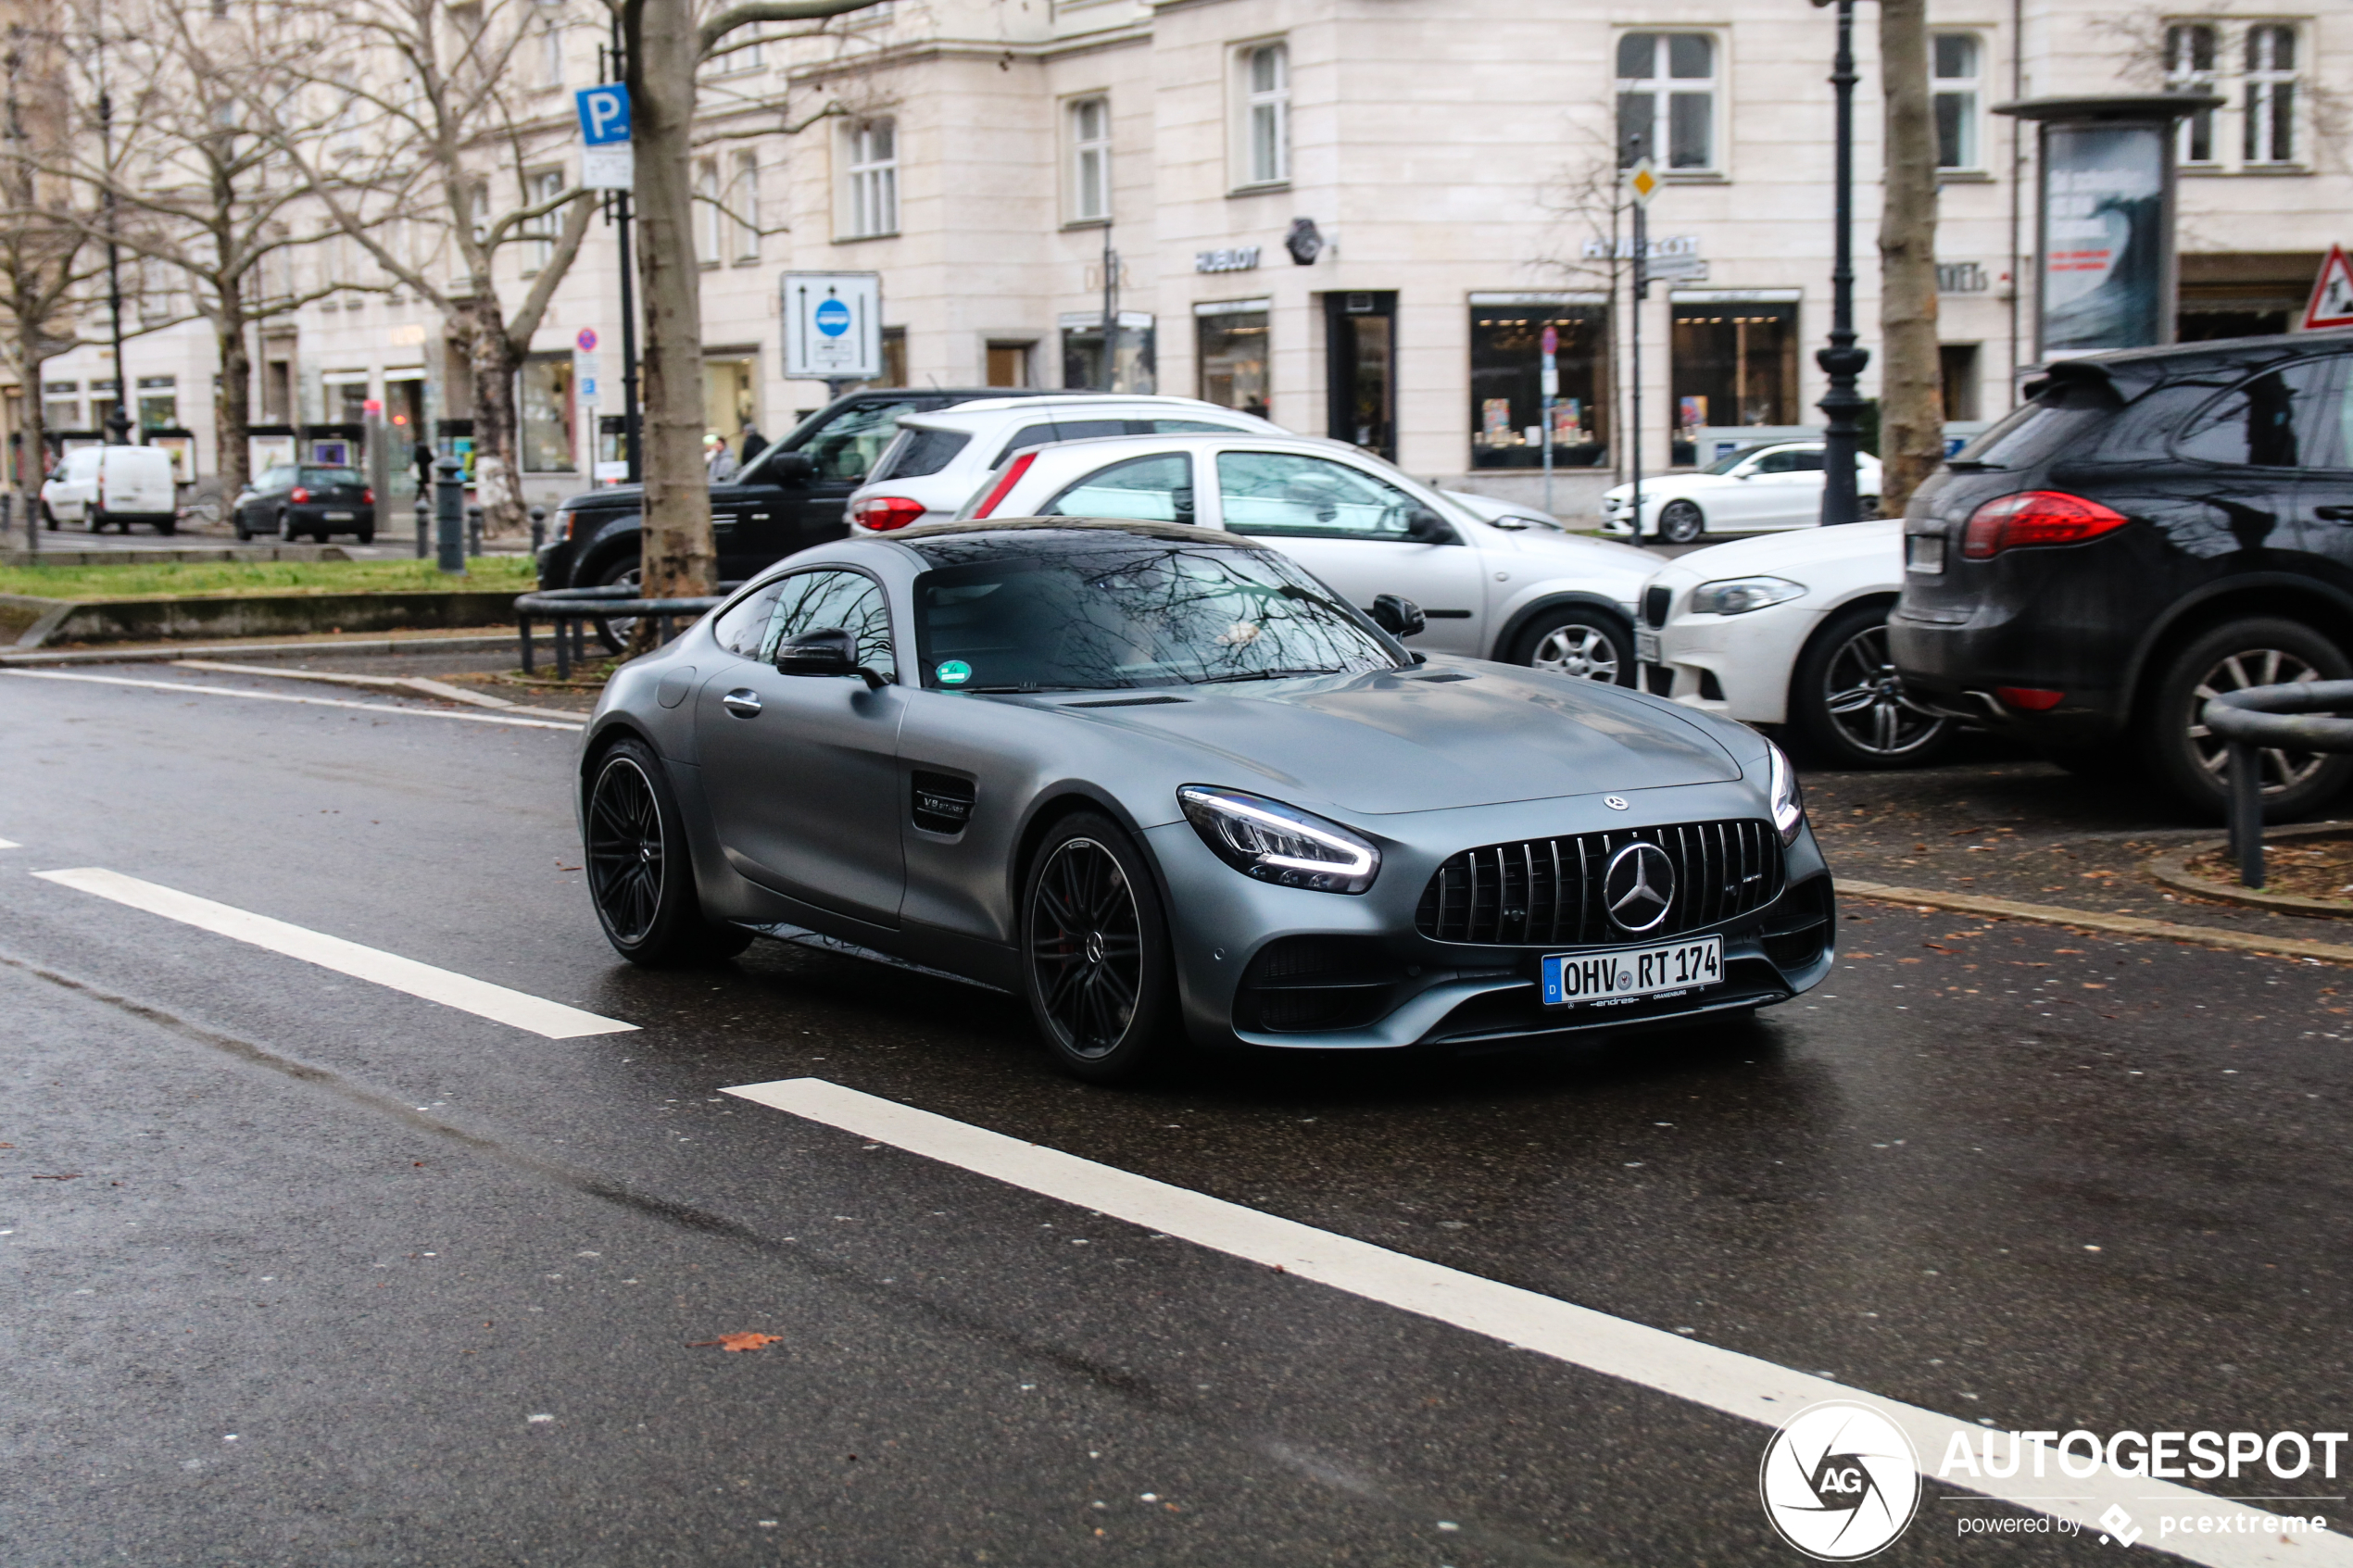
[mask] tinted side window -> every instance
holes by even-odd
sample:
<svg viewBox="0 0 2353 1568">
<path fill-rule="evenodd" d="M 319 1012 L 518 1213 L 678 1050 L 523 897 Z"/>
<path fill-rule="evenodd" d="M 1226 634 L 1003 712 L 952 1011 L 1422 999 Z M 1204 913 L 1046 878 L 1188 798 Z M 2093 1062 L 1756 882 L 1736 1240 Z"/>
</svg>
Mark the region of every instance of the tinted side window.
<svg viewBox="0 0 2353 1568">
<path fill-rule="evenodd" d="M 918 405 L 909 400 L 857 405 L 845 409 L 813 432 L 798 448 L 811 456 L 820 481 L 856 481 L 862 478 L 895 435 L 899 416 L 915 410 Z"/>
<path fill-rule="evenodd" d="M 1000 466 L 1008 456 L 1028 448 L 1050 444 L 1058 439 L 1056 428 L 1052 423 L 1039 423 L 1024 427 L 1015 433 L 1000 451 L 992 467 Z"/>
<path fill-rule="evenodd" d="M 1418 504 L 1403 492 L 1353 467 L 1326 459 L 1277 453 L 1225 452 L 1215 460 L 1226 526 L 1235 533 L 1401 540 Z"/>
<path fill-rule="evenodd" d="M 1807 451 L 1792 452 L 1790 469 L 1793 472 L 1817 472 L 1825 471 L 1824 454 L 1819 451 Z"/>
<path fill-rule="evenodd" d="M 2258 375 L 2215 399 L 2191 418 L 2175 444 L 2178 455 L 2190 460 L 2236 466 L 2295 468 L 2306 465 L 2306 445 L 2323 430 L 2322 401 L 2330 378 L 2328 361 L 2316 359 L 2284 366 Z"/>
<path fill-rule="evenodd" d="M 1781 474 L 1794 471 L 1798 466 L 1796 452 L 1783 449 L 1767 452 L 1758 458 L 1752 471 L 1761 475 Z"/>
<path fill-rule="evenodd" d="M 730 652 L 747 659 L 759 659 L 783 583 L 780 580 L 755 590 L 722 611 L 713 625 L 713 633 L 718 642 Z"/>
<path fill-rule="evenodd" d="M 1129 421 L 1123 420 L 1059 420 L 1055 426 L 1055 440 L 1067 441 L 1126 434 Z"/>
<path fill-rule="evenodd" d="M 1068 486 L 1040 508 L 1040 515 L 1079 516 L 1167 522 L 1192 523 L 1194 514 L 1189 458 L 1180 453 L 1126 459 L 1099 470 Z"/>
<path fill-rule="evenodd" d="M 895 478 L 923 477 L 939 472 L 971 442 L 971 435 L 954 431 L 903 429 L 896 444 L 869 475 L 870 483 Z"/>
<path fill-rule="evenodd" d="M 1178 419 L 1156 419 L 1130 421 L 1130 433 L 1150 434 L 1219 433 L 1229 432 L 1237 427 L 1205 420 Z"/>
<path fill-rule="evenodd" d="M 856 572 L 821 570 L 791 575 L 781 581 L 779 596 L 758 657 L 772 662 L 778 646 L 786 639 L 814 631 L 838 628 L 850 632 L 856 640 L 858 661 L 889 680 L 896 680 L 896 665 L 887 605 L 882 587 L 873 580 Z"/>
</svg>

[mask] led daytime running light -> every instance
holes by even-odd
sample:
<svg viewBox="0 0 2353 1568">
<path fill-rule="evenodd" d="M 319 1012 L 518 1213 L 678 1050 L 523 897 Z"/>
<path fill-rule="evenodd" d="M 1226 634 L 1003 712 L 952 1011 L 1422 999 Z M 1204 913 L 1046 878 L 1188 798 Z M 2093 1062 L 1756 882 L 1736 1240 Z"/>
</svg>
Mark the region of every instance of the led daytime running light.
<svg viewBox="0 0 2353 1568">
<path fill-rule="evenodd" d="M 1774 824 L 1784 846 L 1793 843 L 1804 822 L 1805 813 L 1802 788 L 1785 753 L 1768 744 L 1770 766 L 1768 788 Z"/>
<path fill-rule="evenodd" d="M 1378 872 L 1379 854 L 1373 845 L 1342 827 L 1274 801 L 1239 792 L 1189 784 L 1177 792 L 1180 808 L 1206 844 L 1232 867 L 1254 877 L 1304 889 L 1353 894 L 1366 890 Z"/>
</svg>

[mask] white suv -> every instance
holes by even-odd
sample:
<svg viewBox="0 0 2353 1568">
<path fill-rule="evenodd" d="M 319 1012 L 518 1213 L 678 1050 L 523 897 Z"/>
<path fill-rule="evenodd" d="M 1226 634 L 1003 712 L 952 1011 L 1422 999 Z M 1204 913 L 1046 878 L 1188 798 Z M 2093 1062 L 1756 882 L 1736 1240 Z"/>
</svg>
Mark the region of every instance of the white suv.
<svg viewBox="0 0 2353 1568">
<path fill-rule="evenodd" d="M 1015 452 L 1058 442 L 1111 436 L 1242 432 L 1278 435 L 1290 433 L 1262 418 L 1199 400 L 1173 396 L 1084 393 L 1060 396 L 983 399 L 932 413 L 901 416 L 898 434 L 877 459 L 864 484 L 849 496 L 846 514 L 853 535 L 891 531 L 950 518 L 993 469 Z"/>
</svg>

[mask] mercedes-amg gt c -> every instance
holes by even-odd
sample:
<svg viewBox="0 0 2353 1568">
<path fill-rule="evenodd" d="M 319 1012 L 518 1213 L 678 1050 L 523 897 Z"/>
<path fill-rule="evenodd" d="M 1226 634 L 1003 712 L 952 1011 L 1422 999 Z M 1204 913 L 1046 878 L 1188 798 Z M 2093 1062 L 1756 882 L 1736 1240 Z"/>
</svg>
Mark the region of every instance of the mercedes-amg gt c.
<svg viewBox="0 0 2353 1568">
<path fill-rule="evenodd" d="M 1543 671 L 1407 651 L 1420 611 L 1393 596 L 1360 611 L 1284 556 L 1233 535 L 1167 524 L 1051 520 L 932 526 L 818 546 L 778 564 L 670 646 L 615 675 L 585 735 L 578 795 L 594 903 L 612 946 L 641 964 L 728 957 L 761 935 L 850 948 L 1024 995 L 1061 1065 L 1099 1082 L 1126 1076 L 1172 1042 L 1284 1047 L 1491 1047 L 1743 1014 L 1814 986 L 1832 963 L 1832 888 L 1787 759 L 1753 730 L 1635 692 Z"/>
</svg>

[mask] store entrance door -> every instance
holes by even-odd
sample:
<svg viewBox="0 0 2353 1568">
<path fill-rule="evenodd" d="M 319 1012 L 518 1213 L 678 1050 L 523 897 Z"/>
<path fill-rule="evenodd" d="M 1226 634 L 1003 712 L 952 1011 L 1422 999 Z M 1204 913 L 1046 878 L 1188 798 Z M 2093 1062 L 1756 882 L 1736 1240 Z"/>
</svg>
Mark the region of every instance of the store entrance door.
<svg viewBox="0 0 2353 1568">
<path fill-rule="evenodd" d="M 1396 454 L 1395 421 L 1394 328 L 1397 296 L 1393 291 L 1333 292 L 1325 295 L 1327 322 L 1327 434 L 1369 450 L 1393 461 Z"/>
</svg>

